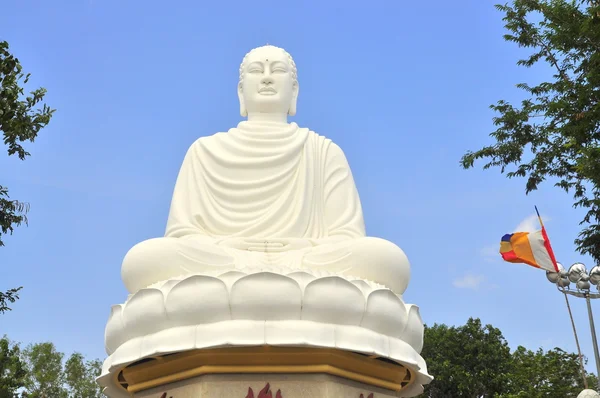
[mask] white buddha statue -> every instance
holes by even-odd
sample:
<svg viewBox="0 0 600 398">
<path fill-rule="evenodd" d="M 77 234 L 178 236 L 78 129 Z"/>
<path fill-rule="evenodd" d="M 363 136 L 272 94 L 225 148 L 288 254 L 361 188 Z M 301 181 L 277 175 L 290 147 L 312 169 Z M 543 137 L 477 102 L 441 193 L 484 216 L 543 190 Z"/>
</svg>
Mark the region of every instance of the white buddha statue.
<svg viewBox="0 0 600 398">
<path fill-rule="evenodd" d="M 283 49 L 268 45 L 250 51 L 241 63 L 238 90 L 241 116 L 248 118 L 227 132 L 199 138 L 188 150 L 179 173 L 174 191 L 165 236 L 139 243 L 128 252 L 122 264 L 122 277 L 128 291 L 132 293 L 155 283 L 180 276 L 231 270 L 264 269 L 317 270 L 373 281 L 389 288 L 396 294 L 402 294 L 408 285 L 410 274 L 409 262 L 403 251 L 390 241 L 366 236 L 361 205 L 349 166 L 342 150 L 330 140 L 287 120 L 288 115 L 295 115 L 299 89 L 296 66 L 291 56 Z"/>
</svg>

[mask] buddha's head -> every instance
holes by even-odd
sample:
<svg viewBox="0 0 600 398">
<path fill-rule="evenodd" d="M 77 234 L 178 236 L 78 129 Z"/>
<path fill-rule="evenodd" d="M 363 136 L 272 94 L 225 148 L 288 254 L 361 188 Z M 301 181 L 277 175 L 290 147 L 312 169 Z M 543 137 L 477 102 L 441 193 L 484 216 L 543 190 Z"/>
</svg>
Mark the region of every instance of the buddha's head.
<svg viewBox="0 0 600 398">
<path fill-rule="evenodd" d="M 239 76 L 238 93 L 240 104 L 240 113 L 244 117 L 250 113 L 283 114 L 296 115 L 296 106 L 299 89 L 296 66 L 290 54 L 278 47 L 267 45 L 252 50 L 245 56 L 240 67 Z"/>
</svg>

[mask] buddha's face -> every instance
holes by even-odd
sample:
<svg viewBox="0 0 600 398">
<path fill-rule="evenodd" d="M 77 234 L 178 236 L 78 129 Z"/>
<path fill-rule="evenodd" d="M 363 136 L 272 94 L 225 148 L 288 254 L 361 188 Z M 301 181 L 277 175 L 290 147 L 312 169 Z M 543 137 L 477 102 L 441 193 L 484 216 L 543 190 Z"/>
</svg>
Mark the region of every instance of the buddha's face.
<svg viewBox="0 0 600 398">
<path fill-rule="evenodd" d="M 238 90 L 242 115 L 250 113 L 265 113 L 294 114 L 296 101 L 298 93 L 298 85 L 293 76 L 289 58 L 284 51 L 275 47 L 266 46 L 254 50 L 247 56 L 242 69 L 242 80 L 239 85 Z"/>
</svg>

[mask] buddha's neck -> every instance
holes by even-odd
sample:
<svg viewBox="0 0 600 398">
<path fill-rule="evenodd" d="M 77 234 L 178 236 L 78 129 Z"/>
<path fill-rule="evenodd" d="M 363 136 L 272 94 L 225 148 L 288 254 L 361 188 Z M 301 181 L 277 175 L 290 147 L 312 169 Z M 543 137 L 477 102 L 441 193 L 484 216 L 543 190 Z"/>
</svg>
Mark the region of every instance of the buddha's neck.
<svg viewBox="0 0 600 398">
<path fill-rule="evenodd" d="M 280 123 L 287 124 L 288 122 L 287 118 L 287 114 L 272 113 L 262 113 L 256 112 L 258 113 L 249 113 L 247 118 L 248 122 L 263 122 Z"/>
</svg>

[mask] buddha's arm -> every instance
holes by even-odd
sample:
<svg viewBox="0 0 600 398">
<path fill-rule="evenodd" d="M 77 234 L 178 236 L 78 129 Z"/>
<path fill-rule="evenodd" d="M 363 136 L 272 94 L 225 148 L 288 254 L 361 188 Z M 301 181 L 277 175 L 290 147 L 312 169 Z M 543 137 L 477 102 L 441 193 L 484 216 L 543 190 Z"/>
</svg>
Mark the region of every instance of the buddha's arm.
<svg viewBox="0 0 600 398">
<path fill-rule="evenodd" d="M 365 236 L 365 229 L 361 204 L 359 197 L 348 162 L 341 148 L 332 142 L 328 149 L 324 180 L 324 216 L 328 231 L 328 237 L 315 243 L 334 243 L 348 239 L 353 239 Z"/>
<path fill-rule="evenodd" d="M 186 154 L 177 178 L 173 194 L 165 235 L 167 237 L 184 238 L 194 238 L 194 240 L 203 241 L 207 243 L 215 243 L 214 239 L 208 235 L 194 217 L 194 201 L 202 200 L 202 184 L 203 180 L 202 167 L 197 157 L 195 149 L 196 144 L 193 144 L 188 150 Z"/>
<path fill-rule="evenodd" d="M 270 243 L 283 245 L 279 247 L 270 247 L 269 251 L 275 252 L 279 251 L 298 250 L 313 246 L 324 246 L 352 239 L 360 238 L 365 236 L 365 230 L 361 205 L 349 165 L 343 152 L 336 144 L 331 142 L 327 150 L 324 172 L 323 200 L 324 204 L 324 219 L 327 229 L 327 236 L 315 239 L 296 238 L 268 239 Z"/>
</svg>

